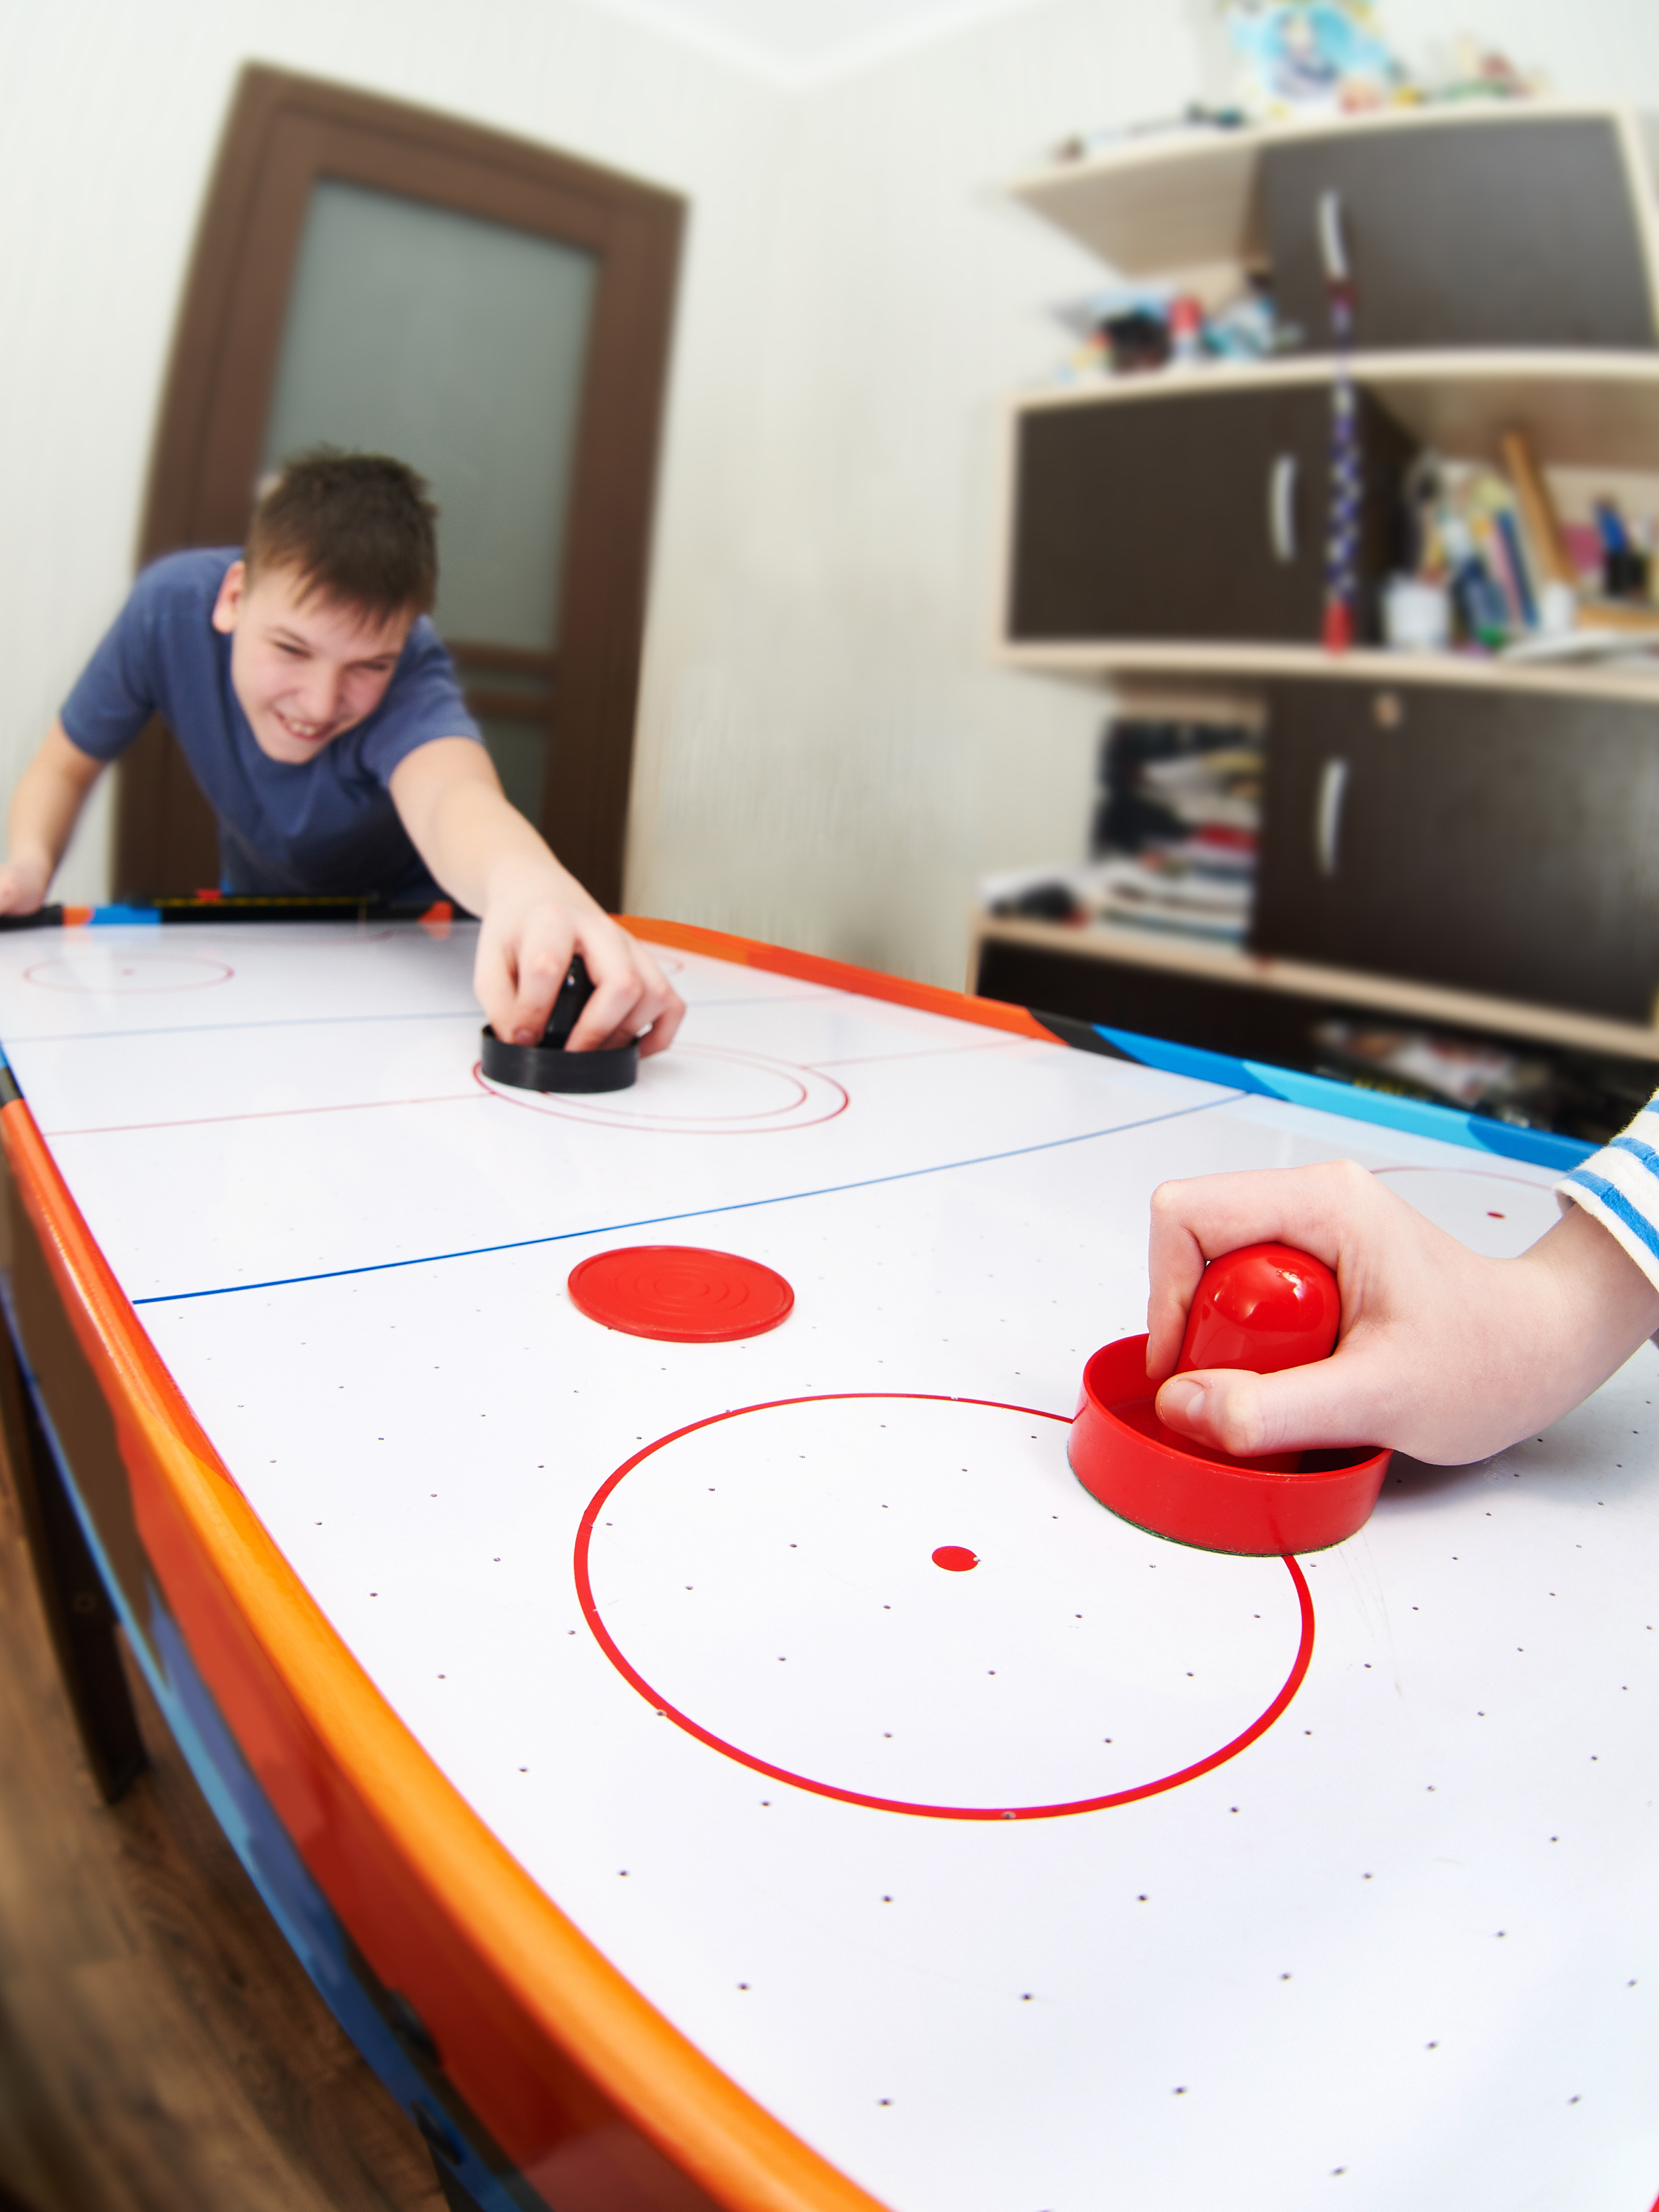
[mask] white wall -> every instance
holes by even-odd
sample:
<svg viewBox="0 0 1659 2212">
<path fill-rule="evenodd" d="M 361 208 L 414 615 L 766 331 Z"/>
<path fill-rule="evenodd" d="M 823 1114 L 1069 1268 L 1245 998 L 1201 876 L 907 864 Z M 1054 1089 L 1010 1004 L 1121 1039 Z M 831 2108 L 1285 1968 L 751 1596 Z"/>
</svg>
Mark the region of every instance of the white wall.
<svg viewBox="0 0 1659 2212">
<path fill-rule="evenodd" d="M 959 981 L 972 878 L 984 870 L 1074 854 L 1084 840 L 1099 696 L 993 670 L 988 660 L 1000 398 L 1054 356 L 1043 306 L 1090 283 L 1086 258 L 998 198 L 995 185 L 1076 126 L 1174 112 L 1200 87 L 1194 0 L 1040 0 L 867 69 L 795 94 L 576 0 L 0 0 L 0 781 L 9 782 L 119 599 L 129 574 L 150 434 L 199 199 L 236 68 L 248 58 L 331 76 L 533 136 L 684 191 L 694 203 L 663 474 L 641 708 L 629 886 L 631 905 Z M 1384 15 L 1409 50 L 1467 22 L 1553 75 L 1555 90 L 1659 102 L 1659 9 L 1649 0 L 1385 1 Z M 100 830 L 93 823 L 62 880 L 71 896 L 102 887 Z"/>
<path fill-rule="evenodd" d="M 800 101 L 783 181 L 787 215 L 769 291 L 764 413 L 756 428 L 753 505 L 732 597 L 692 660 L 658 665 L 641 729 L 630 890 L 636 902 L 955 984 L 963 981 L 973 878 L 990 868 L 1080 856 L 1086 835 L 1101 695 L 994 671 L 988 664 L 1004 398 L 1049 368 L 1062 345 L 1044 307 L 1099 283 L 1096 264 L 999 197 L 997 182 L 1031 164 L 1078 122 L 1176 112 L 1191 94 L 1193 58 L 1180 0 L 1048 0 L 816 91 Z"/>
</svg>

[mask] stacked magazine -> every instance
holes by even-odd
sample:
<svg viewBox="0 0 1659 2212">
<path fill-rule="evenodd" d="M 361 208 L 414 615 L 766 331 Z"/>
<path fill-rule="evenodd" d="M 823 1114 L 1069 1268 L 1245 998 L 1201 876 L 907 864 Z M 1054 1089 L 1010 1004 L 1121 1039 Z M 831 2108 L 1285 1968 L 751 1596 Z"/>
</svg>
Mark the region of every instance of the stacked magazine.
<svg viewBox="0 0 1659 2212">
<path fill-rule="evenodd" d="M 1108 726 L 1102 744 L 1100 784 L 1090 863 L 988 878 L 981 885 L 981 902 L 995 915 L 1079 923 L 1127 924 L 1240 944 L 1248 932 L 1252 908 L 1260 832 L 1263 759 L 1260 732 L 1246 726 L 1120 720 Z"/>
</svg>

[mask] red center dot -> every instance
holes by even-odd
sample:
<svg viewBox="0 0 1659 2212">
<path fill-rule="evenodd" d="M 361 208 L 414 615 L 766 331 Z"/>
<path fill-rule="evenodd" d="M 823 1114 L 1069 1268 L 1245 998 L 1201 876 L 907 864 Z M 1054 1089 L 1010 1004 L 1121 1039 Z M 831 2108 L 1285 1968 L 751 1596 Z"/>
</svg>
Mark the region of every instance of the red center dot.
<svg viewBox="0 0 1659 2212">
<path fill-rule="evenodd" d="M 946 1545 L 935 1549 L 931 1555 L 934 1564 L 942 1569 L 953 1572 L 963 1572 L 974 1569 L 979 1563 L 977 1554 L 963 1547 Z"/>
</svg>

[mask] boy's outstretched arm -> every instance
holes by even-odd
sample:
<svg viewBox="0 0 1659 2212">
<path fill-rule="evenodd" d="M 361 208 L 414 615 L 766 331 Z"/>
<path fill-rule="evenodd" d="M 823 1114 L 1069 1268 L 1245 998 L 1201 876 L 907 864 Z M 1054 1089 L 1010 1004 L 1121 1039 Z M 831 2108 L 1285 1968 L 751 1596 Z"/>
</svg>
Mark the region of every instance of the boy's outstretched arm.
<svg viewBox="0 0 1659 2212">
<path fill-rule="evenodd" d="M 1148 1364 L 1160 1417 L 1174 1429 L 1237 1455 L 1328 1443 L 1390 1445 L 1431 1464 L 1477 1460 L 1562 1416 L 1610 1376 L 1659 1325 L 1659 1291 L 1599 1221 L 1575 1203 L 1536 1245 L 1516 1260 L 1485 1259 L 1432 1224 L 1364 1169 L 1347 1162 L 1291 1170 L 1226 1174 L 1164 1184 L 1152 1196 Z M 1224 1369 L 1173 1376 L 1188 1309 L 1206 1261 L 1243 1245 L 1279 1240 L 1322 1259 L 1338 1274 L 1343 1311 L 1338 1348 L 1328 1360 L 1269 1376 Z"/>
<path fill-rule="evenodd" d="M 106 764 L 79 750 L 56 720 L 15 787 L 9 813 L 8 857 L 0 868 L 0 914 L 29 914 L 41 907 L 87 797 Z"/>
<path fill-rule="evenodd" d="M 644 947 L 617 927 L 555 857 L 538 833 L 506 799 L 487 752 L 471 739 L 445 738 L 422 744 L 400 762 L 390 778 L 390 793 L 410 836 L 438 883 L 482 921 L 474 984 L 489 1022 L 504 1041 L 532 1044 L 538 1042 L 574 951 L 581 951 L 596 988 L 568 1041 L 574 1050 L 618 1045 L 640 1037 L 646 1054 L 665 1049 L 683 1018 L 684 1007 Z"/>
</svg>

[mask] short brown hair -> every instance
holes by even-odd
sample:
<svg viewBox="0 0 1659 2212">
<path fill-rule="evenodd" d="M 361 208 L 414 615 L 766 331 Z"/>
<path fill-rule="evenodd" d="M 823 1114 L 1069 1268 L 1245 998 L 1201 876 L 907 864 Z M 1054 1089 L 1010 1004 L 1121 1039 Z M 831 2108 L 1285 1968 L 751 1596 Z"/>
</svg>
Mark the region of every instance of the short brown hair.
<svg viewBox="0 0 1659 2212">
<path fill-rule="evenodd" d="M 383 621 L 404 611 L 428 613 L 434 602 L 437 581 L 436 512 L 427 483 L 406 464 L 391 457 L 318 447 L 289 459 L 258 503 L 247 535 L 245 554 L 250 580 L 260 571 L 282 568 L 297 569 L 307 596 L 316 592 Z"/>
</svg>

